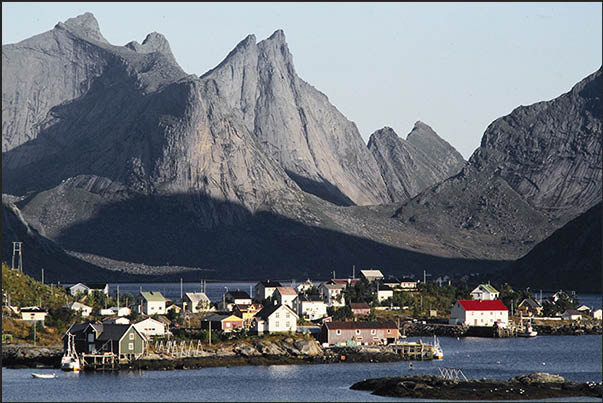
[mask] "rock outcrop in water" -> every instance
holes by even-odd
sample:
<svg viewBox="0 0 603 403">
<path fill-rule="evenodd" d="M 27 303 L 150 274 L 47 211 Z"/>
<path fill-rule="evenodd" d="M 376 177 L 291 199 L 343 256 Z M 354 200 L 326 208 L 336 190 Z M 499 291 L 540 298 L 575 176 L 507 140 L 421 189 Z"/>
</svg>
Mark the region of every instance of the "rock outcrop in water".
<svg viewBox="0 0 603 403">
<path fill-rule="evenodd" d="M 441 138 L 427 125 L 422 122 L 418 121 L 405 140 L 397 136 L 393 129 L 385 127 L 373 133 L 368 141 L 368 147 L 377 161 L 390 198 L 394 202 L 400 202 L 411 198 L 427 188 L 458 173 L 465 164 L 464 159 L 452 146 Z"/>
</svg>

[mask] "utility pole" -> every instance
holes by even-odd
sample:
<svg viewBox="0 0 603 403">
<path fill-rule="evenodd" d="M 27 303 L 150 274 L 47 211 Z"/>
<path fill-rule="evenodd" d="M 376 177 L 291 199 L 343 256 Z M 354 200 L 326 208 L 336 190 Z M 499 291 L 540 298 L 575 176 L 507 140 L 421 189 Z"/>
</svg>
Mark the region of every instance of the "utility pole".
<svg viewBox="0 0 603 403">
<path fill-rule="evenodd" d="M 41 271 L 41 281 L 43 285 L 44 283 L 44 268 L 42 268 Z"/>
<path fill-rule="evenodd" d="M 119 285 L 117 285 L 117 302 L 118 314 L 119 312 L 120 303 L 119 300 Z"/>
<path fill-rule="evenodd" d="M 22 242 L 12 242 L 13 244 L 13 251 L 11 269 L 16 269 L 15 266 L 15 258 L 18 253 L 18 268 L 17 266 L 18 271 L 22 272 L 23 271 L 22 262 Z"/>
<path fill-rule="evenodd" d="M 208 321 L 209 327 L 208 337 L 209 339 L 209 344 L 211 347 L 211 321 Z"/>
<path fill-rule="evenodd" d="M 353 274 L 352 279 L 355 279 L 355 265 L 353 265 Z"/>
<path fill-rule="evenodd" d="M 333 279 L 337 278 L 335 276 L 335 271 L 333 271 Z"/>
<path fill-rule="evenodd" d="M 181 301 L 183 297 L 183 285 L 182 278 L 180 278 L 180 297 Z"/>
</svg>

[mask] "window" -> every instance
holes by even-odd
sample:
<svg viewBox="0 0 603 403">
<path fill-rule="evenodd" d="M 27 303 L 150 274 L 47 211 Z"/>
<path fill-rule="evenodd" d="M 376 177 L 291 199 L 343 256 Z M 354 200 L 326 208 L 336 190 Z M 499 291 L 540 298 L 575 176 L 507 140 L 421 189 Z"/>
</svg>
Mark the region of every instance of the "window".
<svg viewBox="0 0 603 403">
<path fill-rule="evenodd" d="M 129 335 L 129 340 L 134 340 L 134 334 L 132 331 Z"/>
<path fill-rule="evenodd" d="M 337 329 L 336 332 L 337 335 L 341 335 L 342 333 L 343 332 L 339 329 Z"/>
<path fill-rule="evenodd" d="M 286 316 L 286 318 L 290 318 L 290 315 L 287 311 Z"/>
<path fill-rule="evenodd" d="M 89 335 L 88 333 L 88 340 L 89 342 L 93 342 L 94 340 L 94 333 L 90 333 Z"/>
<path fill-rule="evenodd" d="M 275 324 L 277 328 L 281 325 L 279 323 L 278 320 Z"/>
<path fill-rule="evenodd" d="M 229 328 L 231 325 L 231 323 L 227 322 L 225 323 L 225 327 Z"/>
<path fill-rule="evenodd" d="M 128 348 L 130 351 L 134 350 L 134 343 L 128 343 Z"/>
<path fill-rule="evenodd" d="M 387 332 L 388 334 L 391 333 L 391 329 L 387 329 Z"/>
<path fill-rule="evenodd" d="M 286 327 L 289 328 L 290 326 L 290 322 L 286 322 Z"/>
<path fill-rule="evenodd" d="M 356 335 L 360 335 L 361 334 L 361 330 L 360 329 L 356 329 L 355 331 Z"/>
<path fill-rule="evenodd" d="M 371 329 L 371 335 L 375 335 L 376 333 L 376 329 Z"/>
<path fill-rule="evenodd" d="M 280 313 L 279 315 L 278 311 L 275 315 L 276 318 L 279 318 Z"/>
</svg>

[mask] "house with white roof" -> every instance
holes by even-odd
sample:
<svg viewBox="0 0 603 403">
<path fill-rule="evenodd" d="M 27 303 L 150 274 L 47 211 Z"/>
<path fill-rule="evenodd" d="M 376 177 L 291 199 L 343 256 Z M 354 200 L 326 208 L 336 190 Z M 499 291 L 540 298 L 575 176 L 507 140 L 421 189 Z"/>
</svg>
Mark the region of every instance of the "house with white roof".
<svg viewBox="0 0 603 403">
<path fill-rule="evenodd" d="M 602 312 L 603 314 L 603 312 L 601 308 L 598 308 L 592 312 L 592 315 L 594 319 L 602 320 L 603 318 Z"/>
<path fill-rule="evenodd" d="M 470 326 L 493 326 L 495 322 L 506 326 L 508 322 L 508 310 L 501 300 L 458 300 L 453 306 L 451 310 L 450 324 L 464 324 Z"/>
<path fill-rule="evenodd" d="M 290 306 L 288 307 L 293 308 L 293 303 L 298 294 L 297 293 L 294 288 L 290 287 L 277 287 L 274 294 L 276 301 L 280 304 Z"/>
<path fill-rule="evenodd" d="M 494 300 L 498 299 L 500 294 L 492 285 L 488 284 L 479 284 L 470 294 L 473 300 Z"/>
<path fill-rule="evenodd" d="M 44 322 L 48 312 L 40 307 L 36 306 L 30 306 L 28 307 L 24 307 L 20 308 L 20 312 L 22 317 L 22 320 L 28 322 Z"/>
<path fill-rule="evenodd" d="M 297 329 L 297 322 L 298 316 L 291 308 L 286 305 L 279 305 L 275 304 L 266 306 L 254 316 L 251 322 L 251 330 L 257 334 L 287 332 L 295 332 Z"/>
<path fill-rule="evenodd" d="M 89 295 L 95 292 L 100 292 L 108 296 L 109 294 L 109 285 L 106 283 L 78 283 L 69 287 L 69 293 L 75 297 L 78 293 Z"/>
<path fill-rule="evenodd" d="M 160 314 L 165 314 L 166 300 L 160 292 L 156 291 L 151 291 L 149 292 L 141 292 L 139 298 L 139 309 L 140 313 L 147 315 Z"/>
</svg>

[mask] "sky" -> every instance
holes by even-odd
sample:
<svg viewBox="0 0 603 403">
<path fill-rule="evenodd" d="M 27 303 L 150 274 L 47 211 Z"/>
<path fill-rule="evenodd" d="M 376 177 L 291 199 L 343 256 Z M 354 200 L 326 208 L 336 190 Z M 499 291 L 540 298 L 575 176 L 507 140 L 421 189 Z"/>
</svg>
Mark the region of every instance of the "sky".
<svg viewBox="0 0 603 403">
<path fill-rule="evenodd" d="M 484 131 L 492 121 L 509 113 L 516 107 L 554 98 L 570 90 L 573 85 L 600 67 L 602 63 L 602 3 L 596 3 L 152 3 L 22 3 L 2 2 L 2 44 L 14 43 L 53 28 L 56 23 L 89 11 L 97 18 L 103 36 L 113 45 L 124 45 L 132 40 L 142 42 L 148 33 L 155 31 L 165 35 L 179 64 L 187 73 L 200 75 L 214 67 L 246 36 L 253 33 L 259 41 L 283 28 L 298 76 L 328 96 L 330 101 L 349 119 L 356 123 L 365 141 L 376 130 L 389 125 L 404 139 L 418 119 L 428 124 L 467 159 L 478 146 Z"/>
</svg>

